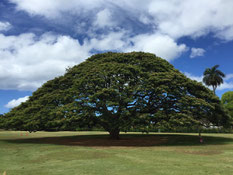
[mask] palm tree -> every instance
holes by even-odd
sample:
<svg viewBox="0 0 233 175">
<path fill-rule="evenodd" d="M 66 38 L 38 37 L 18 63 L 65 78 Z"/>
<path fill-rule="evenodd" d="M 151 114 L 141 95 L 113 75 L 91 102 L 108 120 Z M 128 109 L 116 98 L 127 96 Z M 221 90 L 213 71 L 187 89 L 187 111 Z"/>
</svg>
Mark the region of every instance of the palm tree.
<svg viewBox="0 0 233 175">
<path fill-rule="evenodd" d="M 216 68 L 220 67 L 218 66 L 220 65 L 216 65 L 211 68 L 207 68 L 204 72 L 203 82 L 208 86 L 212 86 L 213 88 L 214 95 L 217 87 L 217 86 L 221 85 L 223 83 L 223 79 L 225 76 L 225 74 Z"/>
</svg>

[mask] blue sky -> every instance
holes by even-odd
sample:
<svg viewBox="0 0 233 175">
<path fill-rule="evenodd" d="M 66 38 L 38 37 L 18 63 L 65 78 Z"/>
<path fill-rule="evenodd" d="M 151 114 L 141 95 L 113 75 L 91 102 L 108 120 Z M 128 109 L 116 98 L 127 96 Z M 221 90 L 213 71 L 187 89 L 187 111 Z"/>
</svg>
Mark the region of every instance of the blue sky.
<svg viewBox="0 0 233 175">
<path fill-rule="evenodd" d="M 232 18 L 233 14 L 233 0 L 170 0 L 120 0 L 116 1 L 110 0 L 68 0 L 64 1 L 60 0 L 0 0 L 0 113 L 5 113 L 15 106 L 26 100 L 33 92 L 45 82 L 57 76 L 64 74 L 66 68 L 80 63 L 93 54 L 101 52 L 111 51 L 124 52 L 139 51 L 150 52 L 167 60 L 182 72 L 192 79 L 201 81 L 203 72 L 207 68 L 219 64 L 219 69 L 223 71 L 226 75 L 224 82 L 217 90 L 217 94 L 220 98 L 224 92 L 233 90 L 233 22 Z"/>
</svg>

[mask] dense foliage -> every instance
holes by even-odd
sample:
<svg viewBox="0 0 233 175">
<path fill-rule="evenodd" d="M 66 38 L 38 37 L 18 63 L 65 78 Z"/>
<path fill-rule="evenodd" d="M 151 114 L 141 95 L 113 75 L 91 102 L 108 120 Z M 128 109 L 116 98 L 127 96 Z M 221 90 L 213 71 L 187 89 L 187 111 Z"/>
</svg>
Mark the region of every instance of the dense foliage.
<svg viewBox="0 0 233 175">
<path fill-rule="evenodd" d="M 31 131 L 46 130 L 72 130 L 78 127 L 89 127 L 100 126 L 110 133 L 112 138 L 119 138 L 119 131 L 127 131 L 132 128 L 142 126 L 147 127 L 154 126 L 170 128 L 178 126 L 187 127 L 191 126 L 210 125 L 223 125 L 227 123 L 228 119 L 221 108 L 219 100 L 212 92 L 201 84 L 188 78 L 177 70 L 165 60 L 148 53 L 136 52 L 130 53 L 110 53 L 98 54 L 91 57 L 84 62 L 80 64 L 68 69 L 64 76 L 58 77 L 45 83 L 42 87 L 35 91 L 28 101 L 13 109 L 9 113 L 4 116 L 5 120 L 4 122 L 5 128 L 19 130 L 27 130 Z"/>
<path fill-rule="evenodd" d="M 233 91 L 227 91 L 229 92 L 225 92 L 222 96 L 221 101 L 226 110 L 228 111 L 232 119 L 233 119 Z M 233 127 L 233 122 L 232 125 Z"/>
</svg>

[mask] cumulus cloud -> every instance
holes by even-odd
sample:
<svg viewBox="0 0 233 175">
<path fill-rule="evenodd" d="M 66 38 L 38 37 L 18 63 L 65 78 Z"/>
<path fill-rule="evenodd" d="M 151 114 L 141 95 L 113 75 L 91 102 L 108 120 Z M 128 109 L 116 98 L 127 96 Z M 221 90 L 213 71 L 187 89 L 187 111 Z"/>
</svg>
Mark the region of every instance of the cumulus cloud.
<svg viewBox="0 0 233 175">
<path fill-rule="evenodd" d="M 95 15 L 91 15 L 87 16 L 87 12 L 97 14 L 97 22 L 100 18 L 100 27 L 102 22 L 103 26 L 110 18 L 116 22 L 123 19 L 119 16 L 128 12 L 125 19 L 136 20 L 145 24 L 151 24 L 152 27 L 156 26 L 156 30 L 160 33 L 168 35 L 174 39 L 177 39 L 183 36 L 197 37 L 205 35 L 210 32 L 215 34 L 216 37 L 227 40 L 233 40 L 233 22 L 231 18 L 233 15 L 232 6 L 233 8 L 233 1 L 229 0 L 188 0 L 184 1 L 176 0 L 147 0 L 143 1 L 137 0 L 120 0 L 116 2 L 109 0 L 87 0 L 83 1 L 75 0 L 70 0 L 68 4 L 66 1 L 49 0 L 9 0 L 16 4 L 18 10 L 23 10 L 32 15 L 41 15 L 51 19 L 63 17 L 65 13 L 82 16 L 83 15 L 87 18 L 93 19 Z M 115 12 L 110 15 L 110 12 Z"/>
<path fill-rule="evenodd" d="M 183 1 L 177 0 L 156 0 L 151 3 L 149 9 L 150 14 L 154 16 L 156 22 L 157 20 L 159 30 L 164 32 L 176 38 L 184 36 L 188 36 L 197 37 L 204 35 L 210 32 L 219 33 L 222 35 L 216 35 L 220 37 L 225 37 L 227 34 L 226 28 L 232 30 L 233 28 L 233 22 L 230 18 L 233 14 L 232 9 L 231 11 L 233 5 L 233 1 L 215 0 L 194 0 L 196 1 L 190 0 Z"/>
<path fill-rule="evenodd" d="M 22 34 L 18 36 L 6 36 L 0 33 L 0 89 L 31 90 L 35 90 L 48 80 L 60 75 L 64 74 L 66 68 L 80 63 L 90 56 L 93 50 L 103 51 L 140 51 L 151 52 L 168 60 L 171 60 L 177 57 L 185 51 L 187 47 L 183 44 L 177 45 L 173 39 L 167 36 L 159 35 L 143 35 L 134 37 L 130 37 L 126 31 L 122 31 L 118 32 L 113 32 L 96 36 L 90 39 L 85 39 L 81 45 L 78 40 L 67 36 L 57 35 L 50 33 L 46 33 L 41 36 L 36 36 L 35 34 L 29 33 Z"/>
<path fill-rule="evenodd" d="M 63 74 L 68 66 L 72 66 L 81 62 L 89 56 L 89 51 L 85 44 L 81 45 L 77 40 L 75 40 L 68 36 L 59 36 L 48 33 L 38 37 L 31 33 L 26 34 L 22 34 L 18 36 L 5 36 L 1 34 L 0 35 L 0 89 L 6 89 L 29 90 L 34 90 L 44 83 L 46 81 L 55 77 Z"/>
<path fill-rule="evenodd" d="M 156 54 L 156 55 L 166 59 L 168 60 L 172 60 L 178 57 L 184 52 L 188 49 L 185 44 L 181 44 L 179 45 L 170 37 L 166 35 L 156 34 L 151 34 L 153 35 L 147 34 L 141 34 L 143 35 L 139 35 L 132 38 L 131 41 L 133 44 L 134 45 L 126 49 L 126 51 L 139 51 L 150 52 Z"/>
<path fill-rule="evenodd" d="M 114 20 L 112 19 L 112 15 L 110 10 L 109 9 L 105 9 L 97 13 L 95 23 L 94 21 L 94 25 L 100 28 L 109 27 L 114 26 L 115 24 Z"/>
<path fill-rule="evenodd" d="M 19 105 L 23 102 L 27 101 L 29 98 L 29 96 L 26 96 L 21 98 L 15 99 L 14 99 L 8 102 L 5 106 L 7 108 L 13 108 Z"/>
<path fill-rule="evenodd" d="M 176 0 L 121 0 L 117 1 L 107 0 L 87 0 L 83 1 L 75 0 L 69 0 L 69 3 L 61 0 L 9 0 L 16 5 L 16 9 L 25 11 L 29 14 L 33 16 L 37 15 L 42 16 L 56 23 L 64 21 L 69 17 L 72 22 L 72 27 L 82 39 L 80 41 L 69 36 L 57 35 L 49 33 L 40 36 L 30 33 L 22 34 L 18 36 L 8 36 L 0 35 L 0 58 L 0 89 L 34 90 L 47 80 L 63 74 L 66 67 L 79 63 L 84 60 L 95 51 L 101 52 L 106 51 L 120 51 L 124 52 L 135 51 L 141 51 L 150 52 L 170 61 L 174 60 L 190 48 L 186 45 L 178 42 L 179 38 L 186 36 L 196 38 L 210 33 L 217 37 L 226 40 L 233 40 L 233 21 L 227 16 L 233 16 L 232 5 L 233 7 L 233 1 L 227 0 L 188 0 L 184 1 Z M 190 57 L 202 56 L 206 51 L 201 48 L 192 48 Z M 100 34 L 99 30 L 105 29 Z M 196 77 L 196 80 L 201 80 Z"/>
<path fill-rule="evenodd" d="M 31 15 L 40 15 L 52 19 L 56 18 L 61 17 L 64 12 L 68 12 L 73 15 L 78 14 L 83 14 L 89 11 L 99 7 L 103 4 L 104 0 L 87 0 L 83 1 L 77 0 L 69 0 L 69 2 L 61 0 L 29 0 L 31 1 L 25 0 L 10 0 L 11 2 L 16 4 L 18 10 L 22 10 L 26 11 Z"/>
<path fill-rule="evenodd" d="M 224 79 L 224 81 L 226 81 L 232 79 L 233 79 L 233 74 L 227 74 Z"/>
<path fill-rule="evenodd" d="M 233 28 L 231 25 L 230 27 L 226 27 L 222 30 L 216 33 L 216 36 L 219 38 L 221 38 L 227 41 L 233 40 Z"/>
<path fill-rule="evenodd" d="M 92 49 L 103 51 L 111 50 L 115 50 L 122 51 L 126 48 L 127 48 L 129 43 L 124 39 L 126 38 L 128 39 L 129 37 L 125 31 L 121 31 L 119 32 L 111 32 L 107 34 L 98 35 L 89 40 L 87 43 L 89 43 L 89 47 Z"/>
<path fill-rule="evenodd" d="M 205 52 L 205 50 L 201 48 L 192 48 L 191 51 L 190 58 L 199 57 L 199 56 L 203 56 Z"/>
<path fill-rule="evenodd" d="M 224 83 L 220 85 L 217 89 L 218 90 L 232 90 L 233 88 L 233 82 L 224 82 Z"/>
<path fill-rule="evenodd" d="M 11 28 L 11 24 L 8 22 L 1 22 L 0 20 L 0 33 L 2 31 L 6 31 L 10 29 Z"/>
</svg>

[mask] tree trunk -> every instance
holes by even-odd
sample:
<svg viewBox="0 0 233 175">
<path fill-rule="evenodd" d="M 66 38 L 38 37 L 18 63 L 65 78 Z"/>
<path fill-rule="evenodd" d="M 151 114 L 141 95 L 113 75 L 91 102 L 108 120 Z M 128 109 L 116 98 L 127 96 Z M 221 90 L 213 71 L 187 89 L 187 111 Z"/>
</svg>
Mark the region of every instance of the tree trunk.
<svg viewBox="0 0 233 175">
<path fill-rule="evenodd" d="M 199 137 L 201 137 L 201 126 L 199 126 L 198 129 Z"/>
<path fill-rule="evenodd" d="M 216 95 L 215 90 L 216 92 L 216 86 L 213 86 L 213 91 L 215 96 Z"/>
<path fill-rule="evenodd" d="M 120 129 L 119 131 L 119 129 L 116 129 L 109 131 L 110 135 L 110 138 L 116 140 L 120 139 L 119 138 Z"/>
<path fill-rule="evenodd" d="M 199 126 L 199 142 L 202 143 L 203 143 L 203 139 L 201 135 L 201 130 Z"/>
</svg>

